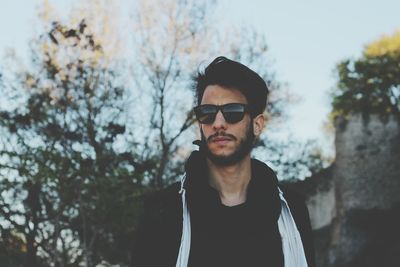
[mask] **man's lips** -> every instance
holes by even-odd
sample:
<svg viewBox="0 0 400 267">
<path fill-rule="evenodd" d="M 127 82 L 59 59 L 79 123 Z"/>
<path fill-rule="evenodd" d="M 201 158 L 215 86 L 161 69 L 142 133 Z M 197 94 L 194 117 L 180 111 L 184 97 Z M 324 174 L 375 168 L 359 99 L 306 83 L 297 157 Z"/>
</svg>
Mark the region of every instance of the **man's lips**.
<svg viewBox="0 0 400 267">
<path fill-rule="evenodd" d="M 216 145 L 220 146 L 224 146 L 228 143 L 234 140 L 235 139 L 225 136 L 216 136 L 218 137 L 211 138 L 210 143 L 216 144 Z"/>
<path fill-rule="evenodd" d="M 210 141 L 215 142 L 230 141 L 232 140 L 232 139 L 224 137 L 217 137 L 215 138 L 214 138 Z"/>
<path fill-rule="evenodd" d="M 236 139 L 232 134 L 232 136 L 229 134 L 216 134 L 214 135 L 213 135 L 208 138 L 208 142 L 211 143 L 213 142 L 223 144 L 221 143 L 226 143 L 230 141 L 234 141 Z"/>
<path fill-rule="evenodd" d="M 212 144 L 214 144 L 218 146 L 225 146 L 232 140 L 228 139 L 216 139 L 212 141 Z"/>
</svg>

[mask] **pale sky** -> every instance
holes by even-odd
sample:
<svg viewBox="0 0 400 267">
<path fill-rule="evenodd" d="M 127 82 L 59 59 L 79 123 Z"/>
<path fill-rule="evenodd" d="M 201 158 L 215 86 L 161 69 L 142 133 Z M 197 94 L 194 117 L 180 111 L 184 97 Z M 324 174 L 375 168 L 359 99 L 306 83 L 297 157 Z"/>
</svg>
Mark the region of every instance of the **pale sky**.
<svg viewBox="0 0 400 267">
<path fill-rule="evenodd" d="M 384 34 L 392 34 L 396 29 L 400 29 L 400 0 L 337 0 L 333 1 L 315 0 L 283 0 L 279 1 L 265 0 L 220 0 L 219 16 L 226 24 L 252 26 L 265 35 L 270 51 L 270 55 L 273 59 L 273 69 L 277 74 L 278 79 L 288 83 L 291 90 L 304 98 L 302 102 L 291 109 L 291 119 L 285 127 L 297 137 L 302 139 L 315 138 L 323 141 L 322 126 L 327 117 L 330 107 L 328 92 L 335 86 L 335 80 L 333 74 L 333 69 L 338 62 L 346 58 L 359 56 L 364 46 Z M 0 55 L 4 55 L 6 47 L 14 47 L 18 55 L 27 55 L 27 44 L 37 31 L 35 25 L 38 6 L 43 0 L 1 0 L 0 19 Z M 68 0 L 50 0 L 49 2 L 60 10 L 66 10 L 78 1 Z M 114 3 L 125 7 L 130 5 L 131 1 L 114 0 Z"/>
<path fill-rule="evenodd" d="M 333 70 L 337 63 L 346 58 L 357 58 L 366 44 L 385 34 L 392 34 L 396 29 L 400 29 L 400 1 L 396 0 L 337 0 L 333 1 L 317 0 L 292 0 L 270 1 L 257 0 L 247 1 L 248 5 L 244 5 L 244 1 L 221 0 L 225 7 L 224 16 L 229 16 L 228 20 L 235 24 L 244 24 L 249 23 L 265 34 L 270 51 L 275 63 L 274 67 L 280 79 L 288 82 L 291 90 L 303 96 L 303 101 L 292 110 L 292 119 L 289 124 L 291 131 L 300 137 L 311 138 L 322 138 L 321 129 L 323 121 L 327 119 L 327 115 L 330 109 L 330 101 L 328 93 L 335 85 Z"/>
</svg>

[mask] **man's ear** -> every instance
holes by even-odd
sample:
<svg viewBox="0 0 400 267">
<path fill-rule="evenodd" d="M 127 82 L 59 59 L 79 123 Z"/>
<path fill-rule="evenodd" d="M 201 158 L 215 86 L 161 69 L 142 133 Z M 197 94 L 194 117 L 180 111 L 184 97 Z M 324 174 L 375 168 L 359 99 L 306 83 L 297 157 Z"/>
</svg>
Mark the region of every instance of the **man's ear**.
<svg viewBox="0 0 400 267">
<path fill-rule="evenodd" d="M 262 132 L 264 128 L 265 124 L 265 118 L 263 114 L 260 114 L 253 118 L 253 129 L 254 135 L 258 137 Z"/>
</svg>

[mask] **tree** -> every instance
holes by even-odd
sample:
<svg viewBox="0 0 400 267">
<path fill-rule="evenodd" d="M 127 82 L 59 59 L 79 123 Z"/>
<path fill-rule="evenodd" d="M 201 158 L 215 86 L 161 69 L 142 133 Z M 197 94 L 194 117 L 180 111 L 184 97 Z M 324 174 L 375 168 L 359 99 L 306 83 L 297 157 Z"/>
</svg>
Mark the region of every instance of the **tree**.
<svg viewBox="0 0 400 267">
<path fill-rule="evenodd" d="M 1 266 L 9 266 L 22 267 L 24 251 L 26 249 L 25 244 L 21 237 L 15 234 L 12 230 L 6 229 L 1 229 L 0 244 L 0 262 Z"/>
<path fill-rule="evenodd" d="M 3 197 L 0 201 L 0 220 L 7 223 L 1 225 L 2 231 L 12 231 L 23 237 L 26 248 L 25 266 L 77 266 L 84 262 L 86 266 L 93 266 L 106 257 L 128 261 L 127 249 L 120 252 L 119 247 L 129 245 L 138 208 L 137 198 L 142 189 L 143 174 L 151 163 L 139 162 L 133 149 L 120 152 L 116 146 L 125 134 L 126 91 L 118 82 L 117 68 L 104 58 L 102 46 L 90 30 L 84 19 L 74 27 L 70 27 L 57 22 L 52 23 L 47 33 L 39 38 L 32 50 L 32 70 L 23 70 L 8 84 L 3 83 L 2 93 L 18 94 L 20 105 L 0 112 L 1 141 L 0 154 L 1 158 L 0 187 Z M 129 227 L 122 227 L 130 222 Z"/>
<path fill-rule="evenodd" d="M 134 17 L 134 59 L 132 75 L 136 85 L 144 91 L 137 93 L 140 103 L 135 102 L 134 114 L 139 114 L 139 124 L 142 129 L 142 154 L 143 158 L 156 159 L 157 165 L 149 179 L 149 184 L 157 188 L 162 188 L 177 178 L 182 171 L 182 165 L 183 156 L 191 149 L 190 145 L 195 137 L 193 129 L 194 118 L 191 109 L 194 103 L 192 78 L 200 62 L 207 64 L 218 55 L 225 55 L 235 60 L 239 60 L 260 72 L 271 88 L 272 95 L 268 107 L 269 113 L 276 117 L 282 114 L 282 102 L 288 102 L 280 83 L 276 81 L 270 67 L 266 43 L 263 36 L 251 29 L 242 29 L 212 26 L 218 24 L 214 19 L 212 8 L 214 1 L 171 1 L 144 0 L 138 2 L 138 10 Z"/>
<path fill-rule="evenodd" d="M 259 146 L 254 149 L 258 159 L 268 163 L 271 168 L 276 172 L 278 179 L 293 182 L 305 179 L 320 171 L 330 165 L 331 161 L 330 157 L 325 157 L 321 151 L 321 149 L 315 141 L 311 140 L 304 142 L 300 142 L 295 140 L 290 137 L 284 140 L 276 140 L 267 136 L 264 139 L 260 140 Z"/>
<path fill-rule="evenodd" d="M 398 117 L 400 116 L 400 31 L 399 31 L 390 36 L 384 36 L 366 46 L 361 57 L 355 60 L 347 59 L 338 64 L 336 70 L 338 77 L 337 89 L 333 93 L 333 111 L 332 116 L 347 115 L 355 112 L 359 112 L 365 115 L 372 113 L 384 115 L 393 114 Z"/>
</svg>

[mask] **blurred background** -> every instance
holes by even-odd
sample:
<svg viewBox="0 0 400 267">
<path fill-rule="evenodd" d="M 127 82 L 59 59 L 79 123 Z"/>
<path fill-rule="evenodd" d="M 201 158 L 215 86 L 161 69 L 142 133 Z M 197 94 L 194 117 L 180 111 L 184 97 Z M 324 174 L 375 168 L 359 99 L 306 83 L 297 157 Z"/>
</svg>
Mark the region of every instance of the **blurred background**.
<svg viewBox="0 0 400 267">
<path fill-rule="evenodd" d="M 191 109 L 194 105 L 193 76 L 220 55 L 242 62 L 263 76 L 271 90 L 267 111 L 268 124 L 254 151 L 254 156 L 264 161 L 274 169 L 282 182 L 305 195 L 314 232 L 317 266 L 325 267 L 364 266 L 400 266 L 400 95 L 400 2 L 393 0 L 371 1 L 327 1 L 307 0 L 262 1 L 192 0 L 98 0 L 76 1 L 15 0 L 2 2 L 0 13 L 0 177 L 0 266 L 25 267 L 60 266 L 133 266 L 135 261 L 131 250 L 144 195 L 167 186 L 179 178 L 186 158 L 196 147 L 191 142 L 200 137 Z"/>
</svg>

